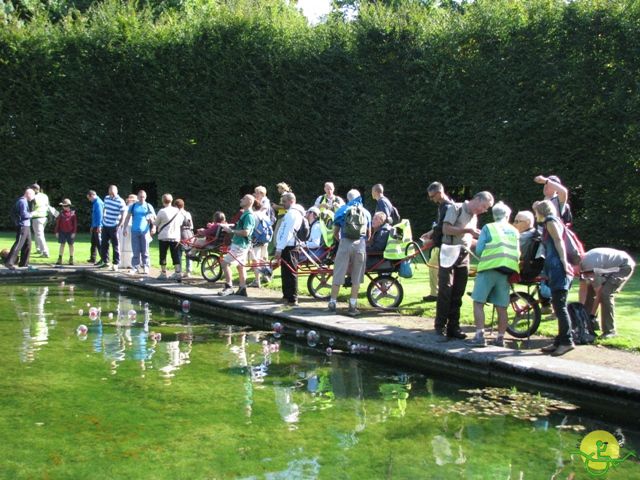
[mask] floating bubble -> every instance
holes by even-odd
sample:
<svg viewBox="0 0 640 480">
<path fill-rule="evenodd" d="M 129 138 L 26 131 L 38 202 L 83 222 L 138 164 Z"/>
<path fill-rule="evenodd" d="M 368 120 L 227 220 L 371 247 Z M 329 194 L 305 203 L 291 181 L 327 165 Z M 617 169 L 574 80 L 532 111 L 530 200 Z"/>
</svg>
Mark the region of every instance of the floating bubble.
<svg viewBox="0 0 640 480">
<path fill-rule="evenodd" d="M 152 340 L 157 341 L 161 341 L 161 333 L 159 332 L 152 332 L 149 334 L 149 338 Z"/>
<path fill-rule="evenodd" d="M 184 313 L 189 313 L 190 311 L 191 306 L 190 301 L 185 299 L 186 300 L 183 300 L 181 305 L 183 314 Z"/>
<path fill-rule="evenodd" d="M 127 286 L 123 285 L 120 285 L 119 287 L 119 291 L 122 292 L 126 291 L 127 290 Z"/>
<path fill-rule="evenodd" d="M 87 302 L 86 307 L 91 307 L 91 305 L 92 304 L 88 303 Z"/>
<path fill-rule="evenodd" d="M 331 347 L 327 347 L 325 351 L 325 352 L 327 356 L 331 356 L 333 353 L 333 349 Z"/>
<path fill-rule="evenodd" d="M 329 337 L 328 342 L 327 342 L 330 347 L 331 345 L 331 347 L 335 345 L 335 338 L 333 337 Z"/>
<path fill-rule="evenodd" d="M 304 329 L 297 329 L 296 332 L 296 337 L 300 338 L 305 336 L 305 333 Z"/>
<path fill-rule="evenodd" d="M 279 352 L 279 347 L 281 346 L 277 343 L 272 343 L 274 344 L 270 344 L 269 349 L 270 347 L 270 353 L 275 353 Z"/>
<path fill-rule="evenodd" d="M 280 322 L 276 322 L 272 324 L 273 332 L 273 336 L 276 338 L 280 338 L 282 335 L 284 331 L 284 327 Z"/>
<path fill-rule="evenodd" d="M 78 311 L 78 315 L 82 316 L 84 312 L 83 309 L 79 309 Z"/>
<path fill-rule="evenodd" d="M 375 347 L 373 346 L 369 346 L 368 349 L 368 353 L 374 353 L 375 351 Z"/>
<path fill-rule="evenodd" d="M 64 287 L 65 285 L 65 281 L 61 281 L 60 283 L 60 287 Z"/>
<path fill-rule="evenodd" d="M 93 319 L 97 318 L 99 311 L 96 307 L 91 307 L 88 313 L 90 318 Z"/>
<path fill-rule="evenodd" d="M 133 321 L 134 320 L 135 320 L 137 316 L 137 312 L 134 310 L 132 309 L 128 311 L 128 318 Z"/>
<path fill-rule="evenodd" d="M 114 318 L 114 314 L 111 312 L 109 312 L 108 317 L 110 320 Z"/>
<path fill-rule="evenodd" d="M 75 288 L 75 287 L 74 285 L 70 285 L 69 288 L 70 291 L 73 292 Z"/>
<path fill-rule="evenodd" d="M 317 345 L 320 340 L 320 336 L 316 331 L 312 330 L 307 333 L 307 344 L 311 347 L 313 347 L 318 346 Z"/>
<path fill-rule="evenodd" d="M 76 331 L 78 335 L 86 335 L 88 332 L 88 327 L 85 325 L 82 324 L 78 326 Z"/>
</svg>

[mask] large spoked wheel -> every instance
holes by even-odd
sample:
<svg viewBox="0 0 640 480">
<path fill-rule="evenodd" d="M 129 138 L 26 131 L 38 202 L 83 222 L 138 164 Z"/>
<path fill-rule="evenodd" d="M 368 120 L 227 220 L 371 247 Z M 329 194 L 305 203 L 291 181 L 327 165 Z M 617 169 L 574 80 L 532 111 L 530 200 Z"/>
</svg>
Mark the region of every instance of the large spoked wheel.
<svg viewBox="0 0 640 480">
<path fill-rule="evenodd" d="M 201 273 L 204 279 L 210 282 L 215 282 L 219 280 L 222 276 L 222 269 L 220 261 L 220 254 L 211 254 L 206 256 L 202 259 L 201 266 Z"/>
<path fill-rule="evenodd" d="M 332 272 L 324 272 L 322 273 L 314 273 L 309 275 L 307 283 L 307 287 L 310 294 L 317 299 L 326 300 L 330 298 L 332 285 L 331 280 L 332 276 Z"/>
<path fill-rule="evenodd" d="M 541 319 L 541 310 L 537 301 L 529 294 L 525 292 L 515 292 L 510 295 L 510 306 L 508 310 L 509 319 L 507 329 L 510 335 L 517 338 L 526 338 L 534 334 L 539 327 Z"/>
<path fill-rule="evenodd" d="M 382 276 L 382 275 L 373 279 L 369 284 L 367 291 L 367 297 L 369 302 L 373 307 L 385 309 L 393 309 L 398 307 L 402 302 L 404 293 L 403 288 L 398 279 L 391 276 Z"/>
</svg>

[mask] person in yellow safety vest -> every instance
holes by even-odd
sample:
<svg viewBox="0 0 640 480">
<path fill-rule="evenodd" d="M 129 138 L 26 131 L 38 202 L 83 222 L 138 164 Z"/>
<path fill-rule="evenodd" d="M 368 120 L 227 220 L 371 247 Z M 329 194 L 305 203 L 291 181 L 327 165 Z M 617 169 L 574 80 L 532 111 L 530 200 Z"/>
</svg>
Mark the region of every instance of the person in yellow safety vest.
<svg viewBox="0 0 640 480">
<path fill-rule="evenodd" d="M 484 326 L 485 322 L 484 305 L 488 302 L 494 305 L 497 311 L 498 319 L 498 335 L 494 342 L 496 346 L 504 347 L 504 336 L 508 321 L 507 310 L 510 300 L 510 293 L 509 276 L 513 273 L 518 273 L 520 253 L 519 244 L 519 233 L 516 228 L 509 224 L 511 209 L 501 201 L 493 206 L 492 213 L 495 221 L 484 226 L 477 241 L 476 253 L 479 257 L 478 270 L 472 295 L 474 303 L 474 319 L 476 327 L 476 335 L 466 343 L 472 347 L 483 347 L 487 345 L 484 336 Z"/>
<path fill-rule="evenodd" d="M 318 196 L 314 203 L 314 206 L 320 209 L 321 212 L 326 211 L 330 211 L 332 214 L 333 219 L 333 213 L 338 210 L 340 206 L 344 205 L 344 200 L 340 197 L 334 194 L 335 190 L 335 185 L 331 182 L 326 182 L 324 185 L 325 194 Z"/>
</svg>

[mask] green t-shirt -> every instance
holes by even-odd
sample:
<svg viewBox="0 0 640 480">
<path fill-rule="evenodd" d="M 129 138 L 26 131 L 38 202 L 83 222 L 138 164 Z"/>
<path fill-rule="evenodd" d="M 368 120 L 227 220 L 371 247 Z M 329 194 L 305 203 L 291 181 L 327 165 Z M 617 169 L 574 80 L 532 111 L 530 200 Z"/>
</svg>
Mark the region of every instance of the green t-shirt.
<svg viewBox="0 0 640 480">
<path fill-rule="evenodd" d="M 251 245 L 251 235 L 256 225 L 256 221 L 254 216 L 251 211 L 247 210 L 242 215 L 236 224 L 233 230 L 248 230 L 248 236 L 245 237 L 234 234 L 231 243 L 238 246 L 242 248 L 249 248 Z"/>
</svg>

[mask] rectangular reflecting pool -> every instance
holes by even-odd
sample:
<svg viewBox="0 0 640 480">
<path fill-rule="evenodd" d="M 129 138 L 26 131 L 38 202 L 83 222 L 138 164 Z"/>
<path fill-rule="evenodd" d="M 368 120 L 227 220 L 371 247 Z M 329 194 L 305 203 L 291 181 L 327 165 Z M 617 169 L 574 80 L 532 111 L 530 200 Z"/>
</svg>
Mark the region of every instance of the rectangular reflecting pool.
<svg viewBox="0 0 640 480">
<path fill-rule="evenodd" d="M 367 349 L 304 331 L 257 331 L 153 304 L 130 295 L 123 286 L 120 291 L 70 281 L 0 285 L 0 478 L 7 479 L 227 479 L 520 479 L 581 478 L 640 479 L 640 464 L 632 454 L 640 445 L 640 436 L 629 428 L 585 415 L 579 407 L 561 399 L 509 389 L 460 384 L 441 374 L 412 371 L 375 362 Z M 607 432 L 611 437 L 589 437 L 593 430 Z"/>
</svg>

